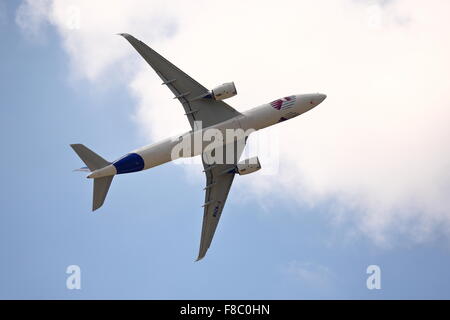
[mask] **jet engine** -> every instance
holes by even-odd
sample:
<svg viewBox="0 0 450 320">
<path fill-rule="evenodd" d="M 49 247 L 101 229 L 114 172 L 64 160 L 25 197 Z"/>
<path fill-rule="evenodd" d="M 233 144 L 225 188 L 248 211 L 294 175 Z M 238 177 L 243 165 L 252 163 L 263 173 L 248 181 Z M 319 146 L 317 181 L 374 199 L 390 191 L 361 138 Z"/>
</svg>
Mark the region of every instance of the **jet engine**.
<svg viewBox="0 0 450 320">
<path fill-rule="evenodd" d="M 223 100 L 234 96 L 238 94 L 235 87 L 234 82 L 229 82 L 218 86 L 211 90 L 211 95 L 213 99 L 218 100 Z"/>
<path fill-rule="evenodd" d="M 262 168 L 261 167 L 258 157 L 254 157 L 238 162 L 236 170 L 239 175 L 243 175 L 252 173 L 257 171 Z"/>
</svg>

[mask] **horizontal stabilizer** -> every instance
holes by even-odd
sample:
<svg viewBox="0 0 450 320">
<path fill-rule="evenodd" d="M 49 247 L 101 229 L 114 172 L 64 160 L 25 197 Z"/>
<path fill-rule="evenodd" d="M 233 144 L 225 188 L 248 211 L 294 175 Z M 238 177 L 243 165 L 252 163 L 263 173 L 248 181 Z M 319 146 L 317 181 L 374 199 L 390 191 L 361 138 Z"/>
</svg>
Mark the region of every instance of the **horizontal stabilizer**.
<svg viewBox="0 0 450 320">
<path fill-rule="evenodd" d="M 102 168 L 110 164 L 110 163 L 94 152 L 82 144 L 72 144 L 70 145 L 77 154 L 86 165 L 89 169 L 90 171 L 94 171 L 98 169 Z"/>
</svg>

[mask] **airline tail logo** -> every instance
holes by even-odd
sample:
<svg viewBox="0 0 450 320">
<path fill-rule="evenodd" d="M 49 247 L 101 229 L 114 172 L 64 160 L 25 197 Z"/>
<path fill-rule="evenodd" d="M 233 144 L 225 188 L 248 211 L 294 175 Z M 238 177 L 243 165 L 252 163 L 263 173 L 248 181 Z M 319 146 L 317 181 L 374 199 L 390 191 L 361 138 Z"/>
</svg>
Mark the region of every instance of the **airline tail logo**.
<svg viewBox="0 0 450 320">
<path fill-rule="evenodd" d="M 280 99 L 276 100 L 271 102 L 270 105 L 274 108 L 278 110 L 282 110 L 287 109 L 291 107 L 295 104 L 296 97 L 294 96 L 290 96 Z"/>
</svg>

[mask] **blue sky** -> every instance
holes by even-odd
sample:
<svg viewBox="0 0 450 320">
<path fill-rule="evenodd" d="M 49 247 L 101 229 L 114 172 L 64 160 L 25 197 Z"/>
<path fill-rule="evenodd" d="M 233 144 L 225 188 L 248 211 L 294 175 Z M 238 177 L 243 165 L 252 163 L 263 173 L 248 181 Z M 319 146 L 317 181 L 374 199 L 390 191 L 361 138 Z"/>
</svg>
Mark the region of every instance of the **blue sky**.
<svg viewBox="0 0 450 320">
<path fill-rule="evenodd" d="M 313 206 L 293 204 L 286 198 L 275 198 L 268 207 L 252 201 L 239 201 L 244 195 L 242 189 L 232 189 L 212 245 L 205 260 L 194 262 L 198 249 L 202 218 L 203 184 L 190 183 L 181 165 L 168 164 L 144 172 L 117 177 L 114 181 L 104 207 L 94 213 L 90 212 L 92 186 L 82 173 L 71 171 L 83 165 L 68 145 L 72 143 L 84 143 L 111 161 L 135 147 L 151 142 L 142 135 L 131 117 L 136 100 L 119 81 L 110 81 L 105 89 L 98 90 L 88 81 L 73 78 L 68 55 L 62 46 L 60 36 L 50 27 L 45 28 L 45 38 L 40 41 L 25 36 L 15 22 L 16 8 L 10 3 L 4 3 L 2 10 L 6 10 L 0 29 L 2 41 L 0 53 L 0 122 L 2 154 L 1 160 L 0 227 L 0 298 L 5 299 L 232 299 L 343 299 L 450 298 L 450 255 L 447 236 L 440 236 L 422 243 L 406 242 L 388 248 L 378 246 L 368 237 L 359 236 L 348 239 L 348 227 L 330 223 L 333 201 L 323 201 Z M 366 289 L 366 268 L 373 263 L 381 267 L 382 290 Z M 66 267 L 73 264 L 80 265 L 82 290 L 66 289 Z M 237 177 L 235 184 L 239 182 L 250 177 Z"/>
</svg>

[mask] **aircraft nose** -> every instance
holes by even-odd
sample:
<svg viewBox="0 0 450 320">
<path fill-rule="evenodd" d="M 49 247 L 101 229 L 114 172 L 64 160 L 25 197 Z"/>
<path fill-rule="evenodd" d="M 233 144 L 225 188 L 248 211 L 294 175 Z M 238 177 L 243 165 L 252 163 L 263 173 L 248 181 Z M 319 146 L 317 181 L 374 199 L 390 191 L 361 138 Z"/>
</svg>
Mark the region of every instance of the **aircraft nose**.
<svg viewBox="0 0 450 320">
<path fill-rule="evenodd" d="M 319 93 L 318 95 L 317 93 L 317 104 L 319 104 L 324 101 L 327 97 L 327 96 L 328 95 Z"/>
</svg>

